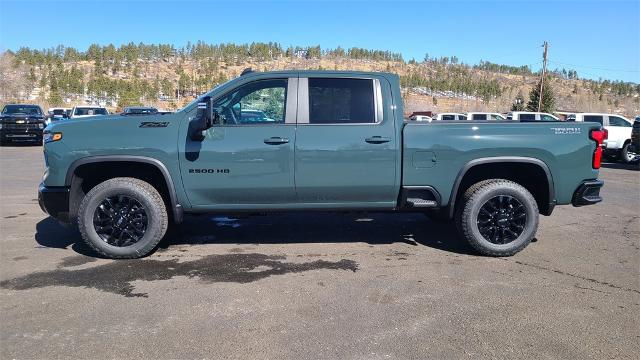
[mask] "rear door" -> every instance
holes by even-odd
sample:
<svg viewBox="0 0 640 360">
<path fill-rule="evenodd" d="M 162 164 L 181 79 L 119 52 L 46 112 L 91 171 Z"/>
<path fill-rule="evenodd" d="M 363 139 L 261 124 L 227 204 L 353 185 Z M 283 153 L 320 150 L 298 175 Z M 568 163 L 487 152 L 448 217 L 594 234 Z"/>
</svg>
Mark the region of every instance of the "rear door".
<svg viewBox="0 0 640 360">
<path fill-rule="evenodd" d="M 607 120 L 608 120 L 606 128 L 608 130 L 609 134 L 608 138 L 612 143 L 611 145 L 617 148 L 621 148 L 626 140 L 630 139 L 631 136 L 632 124 L 621 117 L 617 116 L 609 115 Z M 609 144 L 607 142 L 607 147 Z"/>
<path fill-rule="evenodd" d="M 328 208 L 393 208 L 396 204 L 399 185 L 396 179 L 396 169 L 399 141 L 396 137 L 391 101 L 392 97 L 389 83 L 383 78 L 315 77 L 300 77 L 299 82 L 297 129 L 295 151 L 295 179 L 298 202 L 302 204 L 311 204 L 315 207 Z"/>
<path fill-rule="evenodd" d="M 269 78 L 249 81 L 241 84 L 214 98 L 214 108 L 220 116 L 219 122 L 204 132 L 204 140 L 196 141 L 185 135 L 184 140 L 179 143 L 180 151 L 180 165 L 183 183 L 188 199 L 195 208 L 219 209 L 271 209 L 274 205 L 295 203 L 294 164 L 293 148 L 295 141 L 295 113 L 297 93 L 297 78 Z M 187 134 L 188 130 L 182 129 L 181 134 Z"/>
</svg>

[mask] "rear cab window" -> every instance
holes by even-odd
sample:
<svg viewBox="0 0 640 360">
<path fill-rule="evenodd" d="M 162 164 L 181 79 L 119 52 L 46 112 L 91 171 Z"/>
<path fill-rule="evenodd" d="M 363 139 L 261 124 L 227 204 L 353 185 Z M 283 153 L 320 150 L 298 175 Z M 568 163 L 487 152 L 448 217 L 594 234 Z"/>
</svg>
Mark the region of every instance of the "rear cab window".
<svg viewBox="0 0 640 360">
<path fill-rule="evenodd" d="M 375 108 L 374 81 L 370 79 L 334 78 L 308 78 L 308 85 L 309 107 L 309 124 L 373 124 L 377 122 Z"/>
</svg>

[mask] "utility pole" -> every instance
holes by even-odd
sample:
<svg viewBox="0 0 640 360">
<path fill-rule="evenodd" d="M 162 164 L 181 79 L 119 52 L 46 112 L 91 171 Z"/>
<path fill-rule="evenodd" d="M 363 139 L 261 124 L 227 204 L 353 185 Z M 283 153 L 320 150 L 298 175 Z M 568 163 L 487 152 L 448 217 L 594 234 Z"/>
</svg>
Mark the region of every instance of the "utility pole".
<svg viewBox="0 0 640 360">
<path fill-rule="evenodd" d="M 544 40 L 543 46 L 544 50 L 543 51 L 543 64 L 542 75 L 541 79 L 540 84 L 539 98 L 537 111 L 540 112 L 541 110 L 541 105 L 543 97 L 543 87 L 546 74 L 547 56 L 548 47 L 548 43 Z"/>
</svg>

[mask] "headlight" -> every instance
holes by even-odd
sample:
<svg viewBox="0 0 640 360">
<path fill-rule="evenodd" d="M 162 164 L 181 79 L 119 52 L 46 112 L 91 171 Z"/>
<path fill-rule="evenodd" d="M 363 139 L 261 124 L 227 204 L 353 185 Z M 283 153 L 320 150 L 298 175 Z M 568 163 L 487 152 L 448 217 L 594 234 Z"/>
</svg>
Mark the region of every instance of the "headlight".
<svg viewBox="0 0 640 360">
<path fill-rule="evenodd" d="M 39 123 L 38 126 L 39 129 L 44 129 L 44 124 L 43 123 Z"/>
<path fill-rule="evenodd" d="M 2 123 L 1 122 L 0 125 L 0 131 L 3 127 Z"/>
<path fill-rule="evenodd" d="M 46 132 L 43 137 L 43 141 L 46 145 L 46 143 L 58 141 L 62 139 L 62 133 L 58 132 L 50 133 L 52 132 Z"/>
</svg>

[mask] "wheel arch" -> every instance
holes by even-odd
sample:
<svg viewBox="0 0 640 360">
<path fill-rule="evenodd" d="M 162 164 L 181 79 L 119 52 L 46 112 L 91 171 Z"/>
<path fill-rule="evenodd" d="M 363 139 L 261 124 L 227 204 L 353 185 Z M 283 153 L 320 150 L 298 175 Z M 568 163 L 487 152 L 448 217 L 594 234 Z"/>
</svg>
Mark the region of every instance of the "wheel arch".
<svg viewBox="0 0 640 360">
<path fill-rule="evenodd" d="M 546 191 L 543 193 L 531 191 L 535 190 L 523 184 L 534 196 L 538 202 L 541 214 L 546 215 L 550 215 L 556 205 L 554 182 L 551 172 L 547 164 L 539 158 L 510 156 L 500 156 L 496 157 L 487 157 L 475 159 L 468 162 L 463 166 L 456 177 L 445 212 L 449 218 L 453 218 L 456 206 L 456 202 L 461 196 L 466 189 L 461 187 L 467 187 L 465 181 L 470 179 L 466 176 L 472 174 L 474 169 L 480 170 L 484 166 L 497 165 L 501 164 L 506 165 L 514 165 L 516 164 L 528 166 L 532 166 L 542 172 L 544 178 L 546 178 Z M 478 181 L 492 178 L 485 176 L 479 176 Z M 541 200 L 542 196 L 546 196 L 546 200 Z"/>
<path fill-rule="evenodd" d="M 79 199 L 73 199 L 74 191 L 80 191 L 78 181 L 74 181 L 77 177 L 77 171 L 84 166 L 91 165 L 96 165 L 102 163 L 107 163 L 111 164 L 115 163 L 122 164 L 144 164 L 153 168 L 158 171 L 162 178 L 162 185 L 166 186 L 166 192 L 167 200 L 171 208 L 171 214 L 174 222 L 178 223 L 182 222 L 183 214 L 182 206 L 178 202 L 174 183 L 170 173 L 165 165 L 159 160 L 151 157 L 130 155 L 105 155 L 101 156 L 93 156 L 85 157 L 75 160 L 68 168 L 65 179 L 65 185 L 70 187 L 72 194 L 70 198 L 70 211 L 72 211 L 74 200 L 79 202 Z"/>
</svg>

